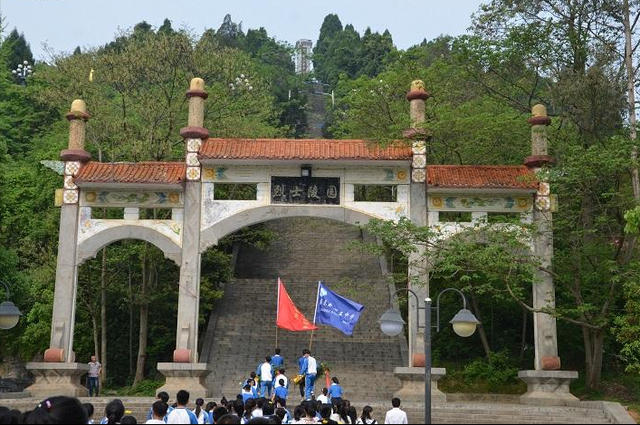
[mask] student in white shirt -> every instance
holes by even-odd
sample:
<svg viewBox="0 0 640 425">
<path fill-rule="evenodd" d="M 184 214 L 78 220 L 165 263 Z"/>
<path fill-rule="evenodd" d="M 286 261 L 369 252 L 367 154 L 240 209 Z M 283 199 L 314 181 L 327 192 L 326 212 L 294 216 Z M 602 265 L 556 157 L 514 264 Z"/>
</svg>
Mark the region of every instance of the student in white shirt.
<svg viewBox="0 0 640 425">
<path fill-rule="evenodd" d="M 322 394 L 315 399 L 323 404 L 330 404 L 330 400 L 328 396 L 328 390 L 327 388 L 323 388 L 322 390 Z"/>
<path fill-rule="evenodd" d="M 385 424 L 408 424 L 408 419 L 406 413 L 400 409 L 401 401 L 399 398 L 393 398 L 392 403 L 393 409 L 387 412 L 385 419 Z"/>
<path fill-rule="evenodd" d="M 288 389 L 289 385 L 288 384 L 288 379 L 285 375 L 285 369 L 280 369 L 276 371 L 276 375 L 274 379 L 274 389 L 280 386 L 279 382 L 282 378 L 285 382 L 284 387 Z"/>
<path fill-rule="evenodd" d="M 260 367 L 260 397 L 268 398 L 270 399 L 272 395 L 273 383 L 273 371 L 271 363 L 271 357 L 267 356 L 264 363 Z"/>
<path fill-rule="evenodd" d="M 205 411 L 203 407 L 204 407 L 205 400 L 199 397 L 196 401 L 196 409 L 192 410 L 194 414 L 198 420 L 198 424 L 209 424 L 209 416 L 208 412 Z"/>
<path fill-rule="evenodd" d="M 184 390 L 180 390 L 177 394 L 176 398 L 178 405 L 167 417 L 166 424 L 183 424 L 198 425 L 198 420 L 194 413 L 190 410 L 187 407 L 189 403 L 190 393 Z"/>
</svg>

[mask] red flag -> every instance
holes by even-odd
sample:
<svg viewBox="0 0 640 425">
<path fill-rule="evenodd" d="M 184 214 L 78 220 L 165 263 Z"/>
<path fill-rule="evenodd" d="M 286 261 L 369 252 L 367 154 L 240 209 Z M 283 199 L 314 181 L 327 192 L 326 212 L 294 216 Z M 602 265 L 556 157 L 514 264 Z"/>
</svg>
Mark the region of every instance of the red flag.
<svg viewBox="0 0 640 425">
<path fill-rule="evenodd" d="M 317 330 L 320 329 L 313 324 L 300 312 L 291 299 L 284 285 L 280 279 L 278 279 L 278 300 L 277 323 L 277 327 L 295 332 L 310 331 Z"/>
</svg>

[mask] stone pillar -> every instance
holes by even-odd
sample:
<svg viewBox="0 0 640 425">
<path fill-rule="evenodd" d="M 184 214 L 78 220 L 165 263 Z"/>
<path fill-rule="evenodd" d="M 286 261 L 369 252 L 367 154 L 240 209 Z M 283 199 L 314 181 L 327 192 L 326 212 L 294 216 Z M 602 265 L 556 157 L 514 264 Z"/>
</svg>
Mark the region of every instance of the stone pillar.
<svg viewBox="0 0 640 425">
<path fill-rule="evenodd" d="M 425 102 L 429 97 L 421 80 L 412 82 L 411 89 L 407 95 L 407 99 L 410 103 L 411 129 L 407 130 L 404 135 L 412 140 L 413 157 L 412 170 L 412 177 L 410 189 L 410 220 L 418 226 L 428 227 L 426 184 L 427 180 L 426 133 L 423 127 L 425 120 Z M 419 247 L 418 252 L 411 256 L 409 260 L 409 276 L 410 288 L 417 293 L 419 300 L 417 306 L 414 297 L 409 296 L 409 352 L 410 366 L 424 366 L 424 340 L 423 333 L 419 328 L 414 312 L 418 309 L 420 313 L 420 322 L 424 325 L 424 317 L 423 300 L 429 296 L 429 276 L 424 258 L 424 247 Z"/>
<path fill-rule="evenodd" d="M 188 126 L 181 129 L 180 134 L 185 139 L 186 149 L 186 181 L 184 195 L 184 210 L 182 244 L 182 260 L 180 272 L 176 345 L 173 363 L 158 363 L 158 370 L 166 376 L 166 384 L 158 390 L 173 393 L 180 389 L 188 390 L 193 397 L 210 397 L 210 392 L 203 383 L 210 371 L 207 364 L 198 363 L 198 343 L 200 288 L 200 267 L 201 263 L 200 248 L 201 215 L 202 201 L 201 165 L 198 156 L 203 140 L 208 139 L 208 130 L 204 128 L 204 103 L 208 95 L 204 88 L 204 81 L 199 78 L 194 78 L 186 95 L 189 100 L 189 111 Z"/>
<path fill-rule="evenodd" d="M 534 205 L 533 220 L 535 231 L 533 242 L 533 253 L 539 260 L 543 268 L 550 270 L 552 266 L 553 252 L 553 220 L 550 187 L 548 181 L 541 181 Z M 556 319 L 549 315 L 541 313 L 534 313 L 535 361 L 535 369 L 539 371 L 544 370 L 560 370 L 560 360 L 558 356 L 557 331 Z M 538 105 L 533 108 L 533 116 L 529 121 L 532 127 L 532 156 L 526 158 L 525 163 L 532 171 L 539 173 L 543 167 L 548 167 L 554 163 L 554 159 L 548 155 L 548 148 L 546 127 L 551 124 L 551 120 L 547 115 L 546 108 L 542 105 Z M 537 269 L 533 289 L 533 305 L 536 310 L 543 309 L 555 309 L 555 288 L 552 274 Z"/>
<path fill-rule="evenodd" d="M 535 371 L 521 371 L 518 377 L 528 384 L 528 392 L 520 399 L 524 404 L 565 404 L 577 399 L 569 393 L 570 382 L 578 378 L 578 372 L 561 372 L 561 361 L 558 355 L 557 326 L 556 319 L 548 314 L 534 312 L 535 367 Z M 525 165 L 538 174 L 541 181 L 535 199 L 532 219 L 534 230 L 532 252 L 539 260 L 542 269 L 551 270 L 553 258 L 553 202 L 549 184 L 539 173 L 544 168 L 552 165 L 556 162 L 548 153 L 547 128 L 551 123 L 544 105 L 535 105 L 532 111 L 533 116 L 529 120 L 532 130 L 532 155 L 525 159 Z M 536 310 L 555 309 L 555 288 L 552 274 L 539 269 L 535 271 L 533 290 L 533 306 Z"/>
<path fill-rule="evenodd" d="M 81 100 L 75 100 L 71 106 L 71 110 L 66 116 L 70 123 L 68 149 L 61 151 L 61 159 L 65 162 L 64 175 L 63 203 L 61 213 L 55 289 L 50 343 L 50 347 L 45 353 L 45 363 L 30 363 L 26 366 L 36 377 L 35 384 L 27 390 L 34 396 L 43 394 L 50 390 L 50 395 L 86 396 L 86 389 L 80 386 L 80 378 L 89 368 L 84 364 L 76 364 L 73 349 L 77 288 L 77 260 L 76 256 L 79 213 L 79 190 L 73 180 L 83 165 L 91 159 L 91 155 L 85 150 L 86 123 L 89 118 L 85 102 Z"/>
</svg>

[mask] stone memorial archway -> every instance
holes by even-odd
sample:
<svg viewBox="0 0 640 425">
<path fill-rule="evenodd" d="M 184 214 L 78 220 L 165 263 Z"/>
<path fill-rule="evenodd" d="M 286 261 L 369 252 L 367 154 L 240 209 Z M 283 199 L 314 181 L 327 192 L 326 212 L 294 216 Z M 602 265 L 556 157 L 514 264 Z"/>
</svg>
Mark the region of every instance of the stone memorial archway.
<svg viewBox="0 0 640 425">
<path fill-rule="evenodd" d="M 535 172 L 554 161 L 547 155 L 546 126 L 551 123 L 543 106 L 535 107 L 531 121 L 533 153 L 522 166 L 427 166 L 426 135 L 420 126 L 425 120 L 425 102 L 429 97 L 421 81 L 414 82 L 406 98 L 410 101 L 412 126 L 403 136 L 411 142 L 382 147 L 359 140 L 215 139 L 204 126 L 204 103 L 208 96 L 201 79 L 195 78 L 186 94 L 189 101 L 189 124 L 179 131 L 185 141 L 185 162 L 131 163 L 112 164 L 93 162 L 85 147 L 85 124 L 89 118 L 85 102 L 75 100 L 67 117 L 70 123 L 69 147 L 60 154 L 64 165 L 59 246 L 50 348 L 45 354 L 45 362 L 28 364 L 37 378 L 30 390 L 35 397 L 57 394 L 82 395 L 87 392 L 79 385 L 79 378 L 86 370 L 86 365 L 75 363 L 73 345 L 78 266 L 112 241 L 124 239 L 140 239 L 156 245 L 166 256 L 180 266 L 179 294 L 175 352 L 171 363 L 158 363 L 158 370 L 168 378 L 163 390 L 171 392 L 184 388 L 191 390 L 192 397 L 209 395 L 202 379 L 209 373 L 208 366 L 197 359 L 201 253 L 224 236 L 249 225 L 283 217 L 321 217 L 353 224 L 364 224 L 371 219 L 396 220 L 405 217 L 422 226 L 445 226 L 454 234 L 461 225 L 440 220 L 443 212 L 470 212 L 476 221 L 492 212 L 514 212 L 522 214 L 525 221 L 535 223 L 539 229 L 532 244 L 532 251 L 550 268 L 552 256 L 552 219 L 553 199 L 547 183 L 538 180 Z M 560 369 L 555 318 L 536 312 L 535 317 L 536 372 L 527 372 L 538 381 L 565 379 L 553 370 Z M 552 275 L 540 272 L 534 295 L 534 306 L 539 309 L 555 307 Z M 411 366 L 419 366 L 424 357 L 421 333 L 411 314 L 409 338 Z M 216 187 L 230 185 L 247 185 L 255 195 L 254 199 L 217 199 Z M 392 187 L 393 198 L 368 203 L 357 194 L 371 186 Z M 118 220 L 92 219 L 92 208 L 124 208 L 124 217 Z M 141 208 L 159 208 L 171 210 L 170 220 L 140 220 Z M 421 283 L 414 288 L 425 299 L 429 293 L 428 276 L 416 268 L 409 271 Z"/>
</svg>

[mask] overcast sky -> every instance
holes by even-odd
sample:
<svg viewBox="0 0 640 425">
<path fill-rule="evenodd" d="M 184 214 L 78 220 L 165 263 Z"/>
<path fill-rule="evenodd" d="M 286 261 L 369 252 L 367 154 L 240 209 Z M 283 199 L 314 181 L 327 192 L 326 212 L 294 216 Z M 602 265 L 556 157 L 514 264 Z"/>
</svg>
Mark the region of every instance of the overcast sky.
<svg viewBox="0 0 640 425">
<path fill-rule="evenodd" d="M 363 32 L 369 26 L 375 31 L 390 30 L 398 47 L 403 49 L 420 42 L 423 38 L 432 39 L 442 34 L 457 35 L 463 34 L 470 25 L 471 17 L 483 0 L 324 0 L 320 1 L 288 0 L 37 0 L 0 0 L 0 12 L 5 18 L 8 31 L 16 27 L 24 33 L 37 59 L 45 59 L 43 47 L 44 42 L 57 51 L 71 52 L 76 46 L 99 46 L 111 41 L 118 29 L 126 29 L 143 20 L 157 27 L 168 17 L 173 23 L 174 28 L 188 27 L 200 34 L 207 28 L 218 28 L 225 14 L 230 13 L 235 22 L 243 22 L 243 29 L 265 27 L 270 35 L 293 44 L 299 39 L 306 38 L 316 41 L 324 17 L 330 13 L 337 13 L 343 24 L 352 23 L 358 31 Z"/>
</svg>

